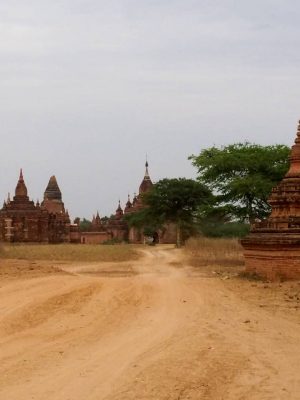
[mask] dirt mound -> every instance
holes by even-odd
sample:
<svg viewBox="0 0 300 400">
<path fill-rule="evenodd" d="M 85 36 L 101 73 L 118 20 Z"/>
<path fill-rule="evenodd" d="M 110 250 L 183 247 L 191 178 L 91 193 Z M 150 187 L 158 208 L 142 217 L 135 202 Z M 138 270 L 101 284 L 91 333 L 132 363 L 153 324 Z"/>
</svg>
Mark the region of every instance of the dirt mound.
<svg viewBox="0 0 300 400">
<path fill-rule="evenodd" d="M 0 279 L 30 279 L 36 277 L 47 276 L 57 274 L 67 274 L 57 267 L 48 262 L 38 262 L 23 260 L 0 260 Z"/>
</svg>

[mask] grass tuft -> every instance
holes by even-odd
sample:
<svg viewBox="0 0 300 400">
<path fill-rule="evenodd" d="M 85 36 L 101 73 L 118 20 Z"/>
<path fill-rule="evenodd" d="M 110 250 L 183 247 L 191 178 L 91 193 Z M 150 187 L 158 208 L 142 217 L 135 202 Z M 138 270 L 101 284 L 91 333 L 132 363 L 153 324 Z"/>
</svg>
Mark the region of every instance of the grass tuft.
<svg viewBox="0 0 300 400">
<path fill-rule="evenodd" d="M 243 250 L 237 239 L 227 238 L 214 238 L 199 237 L 195 238 L 190 238 L 185 245 L 185 251 L 189 259 L 190 264 L 195 267 L 206 266 L 233 267 L 242 266 L 244 265 Z"/>
</svg>

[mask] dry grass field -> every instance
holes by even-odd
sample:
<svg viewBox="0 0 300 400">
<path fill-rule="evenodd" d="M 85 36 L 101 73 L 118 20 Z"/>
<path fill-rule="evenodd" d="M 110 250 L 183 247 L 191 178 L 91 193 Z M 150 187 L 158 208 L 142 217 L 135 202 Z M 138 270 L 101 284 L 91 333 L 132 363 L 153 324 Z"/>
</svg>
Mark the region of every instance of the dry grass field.
<svg viewBox="0 0 300 400">
<path fill-rule="evenodd" d="M 87 245 L 65 244 L 54 244 L 50 245 L 44 244 L 17 244 L 3 245 L 0 245 L 0 259 L 19 259 L 35 261 L 37 260 L 60 261 L 93 262 L 104 262 L 111 261 L 113 262 L 126 261 L 138 258 L 138 253 L 133 245 Z"/>
<path fill-rule="evenodd" d="M 245 400 L 298 400 L 300 396 L 300 378 L 299 374 L 300 354 L 299 344 L 300 304 L 300 282 L 273 283 L 242 278 L 243 262 L 241 249 L 237 240 L 189 239 L 184 250 L 162 245 L 154 246 L 6 246 L 1 248 L 0 267 L 0 399 L 11 400 Z"/>
<path fill-rule="evenodd" d="M 209 273 L 236 275 L 244 271 L 244 261 L 242 247 L 237 239 L 220 239 L 212 238 L 198 237 L 196 238 L 191 238 L 186 242 L 185 251 L 187 262 L 192 266 L 198 268 Z"/>
</svg>

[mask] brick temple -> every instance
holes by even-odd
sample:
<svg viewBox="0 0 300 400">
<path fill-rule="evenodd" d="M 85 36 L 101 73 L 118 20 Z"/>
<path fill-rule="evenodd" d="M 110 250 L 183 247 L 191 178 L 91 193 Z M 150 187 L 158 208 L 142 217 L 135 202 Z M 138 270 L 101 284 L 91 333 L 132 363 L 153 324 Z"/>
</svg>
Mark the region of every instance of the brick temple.
<svg viewBox="0 0 300 400">
<path fill-rule="evenodd" d="M 246 267 L 246 272 L 253 273 L 271 280 L 284 279 L 300 279 L 300 120 L 299 122 L 297 136 L 290 155 L 290 167 L 287 173 L 283 179 L 272 191 L 269 200 L 272 210 L 269 218 L 252 226 L 249 236 L 241 241 L 244 251 Z"/>
<path fill-rule="evenodd" d="M 70 221 L 68 213 L 65 209 L 62 200 L 62 196 L 55 177 L 52 176 L 44 193 L 44 198 L 41 204 L 37 201 L 36 203 L 29 199 L 25 182 L 23 176 L 22 170 L 21 170 L 12 201 L 9 195 L 6 201 L 4 201 L 3 207 L 0 211 L 0 240 L 8 242 L 34 242 L 55 243 L 70 242 Z"/>
<path fill-rule="evenodd" d="M 142 196 L 154 187 L 149 174 L 149 166 L 146 160 L 145 169 L 145 173 L 139 187 L 138 194 L 134 194 L 131 202 L 130 194 L 123 210 L 119 201 L 115 214 L 110 217 L 105 223 L 101 221 L 98 213 L 93 217 L 91 230 L 88 232 L 80 232 L 80 239 L 81 243 L 92 244 L 102 243 L 108 240 L 116 240 L 139 244 L 144 243 L 146 239 L 144 236 L 143 229 L 138 229 L 134 227 L 129 228 L 124 218 L 127 214 L 131 214 L 140 211 L 143 207 Z M 158 230 L 155 234 L 156 241 L 160 243 L 176 243 L 176 230 L 173 224 L 166 224 L 162 229 Z"/>
<path fill-rule="evenodd" d="M 45 190 L 43 200 L 41 203 L 30 200 L 28 194 L 22 171 L 21 169 L 15 192 L 15 195 L 11 201 L 9 196 L 4 202 L 3 207 L 0 211 L 0 241 L 5 242 L 71 243 L 98 244 L 111 240 L 122 241 L 128 241 L 132 243 L 145 243 L 145 238 L 142 229 L 130 228 L 124 218 L 125 215 L 134 213 L 140 211 L 143 207 L 142 196 L 152 188 L 153 184 L 149 174 L 148 165 L 146 161 L 146 169 L 137 196 L 135 193 L 132 202 L 129 195 L 123 211 L 120 201 L 114 215 L 102 221 L 98 212 L 92 219 L 91 228 L 88 232 L 81 232 L 79 227 L 80 223 L 80 219 L 76 218 L 73 224 L 70 221 L 69 215 L 62 200 L 62 195 L 55 176 L 51 177 Z M 176 239 L 176 232 L 174 226 L 171 224 L 156 232 L 156 238 L 158 242 L 165 243 L 175 243 Z"/>
</svg>

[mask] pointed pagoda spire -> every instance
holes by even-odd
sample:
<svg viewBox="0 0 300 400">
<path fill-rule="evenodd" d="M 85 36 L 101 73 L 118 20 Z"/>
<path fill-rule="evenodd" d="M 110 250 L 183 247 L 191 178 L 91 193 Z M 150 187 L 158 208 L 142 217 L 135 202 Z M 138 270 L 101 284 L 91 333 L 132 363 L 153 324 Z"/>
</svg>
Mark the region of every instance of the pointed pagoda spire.
<svg viewBox="0 0 300 400">
<path fill-rule="evenodd" d="M 123 214 L 123 209 L 121 207 L 120 201 L 119 199 L 117 210 L 116 208 L 115 218 L 118 219 L 122 218 Z"/>
<path fill-rule="evenodd" d="M 130 196 L 128 193 L 128 199 L 125 206 L 124 213 L 127 213 L 131 211 L 132 205 L 131 201 L 130 200 Z"/>
<path fill-rule="evenodd" d="M 286 175 L 285 178 L 300 178 L 300 122 L 299 120 L 297 132 L 295 143 L 292 147 L 292 148 L 289 159 L 290 163 L 290 167 L 289 170 Z"/>
<path fill-rule="evenodd" d="M 95 223 L 98 225 L 102 224 L 101 223 L 101 219 L 98 211 L 97 211 L 95 219 Z"/>
<path fill-rule="evenodd" d="M 144 179 L 149 180 L 150 180 L 150 177 L 148 169 L 149 166 L 147 156 L 146 154 L 145 172 Z"/>
<path fill-rule="evenodd" d="M 300 143 L 300 119 L 298 122 L 297 137 L 295 140 L 295 143 Z"/>
<path fill-rule="evenodd" d="M 137 203 L 138 199 L 137 195 L 136 194 L 135 192 L 134 194 L 133 201 L 132 202 L 133 206 Z"/>
<path fill-rule="evenodd" d="M 128 200 L 126 204 L 126 208 L 130 208 L 132 205 L 130 198 L 130 194 L 128 194 Z"/>
<path fill-rule="evenodd" d="M 267 202 L 271 205 L 272 211 L 268 219 L 268 223 L 272 224 L 276 218 L 300 218 L 300 193 L 299 189 L 300 185 L 300 121 L 299 121 L 296 138 L 289 157 L 290 167 L 287 173 L 279 184 L 273 188 L 270 196 Z M 287 220 L 286 225 L 290 224 Z"/>
<path fill-rule="evenodd" d="M 148 168 L 149 166 L 147 158 L 146 157 L 145 170 L 145 174 L 143 180 L 140 185 L 139 190 L 139 194 L 144 193 L 148 191 L 152 188 L 153 184 L 150 177 Z"/>
<path fill-rule="evenodd" d="M 22 168 L 21 167 L 20 172 L 19 178 L 15 191 L 15 197 L 20 198 L 18 197 L 28 198 L 27 195 L 27 188 L 24 181 Z"/>
<path fill-rule="evenodd" d="M 116 212 L 121 212 L 119 211 L 123 212 L 122 208 L 121 207 L 120 199 L 119 198 L 118 205 Z"/>
<path fill-rule="evenodd" d="M 48 199 L 49 200 L 62 200 L 62 195 L 59 187 L 57 183 L 56 177 L 54 175 L 50 177 L 47 187 L 44 193 L 44 200 Z"/>
</svg>

